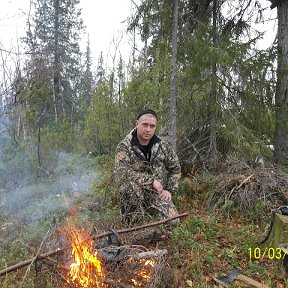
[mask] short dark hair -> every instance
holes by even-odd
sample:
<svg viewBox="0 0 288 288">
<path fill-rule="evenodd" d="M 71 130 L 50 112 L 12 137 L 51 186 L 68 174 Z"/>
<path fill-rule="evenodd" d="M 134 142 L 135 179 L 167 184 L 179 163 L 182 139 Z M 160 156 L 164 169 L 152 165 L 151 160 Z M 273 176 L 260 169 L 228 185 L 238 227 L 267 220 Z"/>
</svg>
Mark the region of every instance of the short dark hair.
<svg viewBox="0 0 288 288">
<path fill-rule="evenodd" d="M 138 120 L 141 116 L 146 114 L 150 114 L 154 116 L 155 116 L 156 119 L 158 120 L 158 119 L 157 115 L 155 111 L 151 109 L 146 109 L 142 111 L 138 114 L 137 119 Z"/>
</svg>

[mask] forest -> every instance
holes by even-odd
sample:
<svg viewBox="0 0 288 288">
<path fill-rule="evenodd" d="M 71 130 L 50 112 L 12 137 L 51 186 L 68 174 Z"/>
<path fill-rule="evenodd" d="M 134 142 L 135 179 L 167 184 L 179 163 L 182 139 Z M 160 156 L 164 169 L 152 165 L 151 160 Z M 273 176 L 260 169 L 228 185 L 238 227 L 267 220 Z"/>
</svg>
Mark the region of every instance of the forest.
<svg viewBox="0 0 288 288">
<path fill-rule="evenodd" d="M 7 51 L 0 41 L 1 66 L 0 71 L 0 256 L 0 286 L 5 288 L 16 287 L 188 287 L 223 287 L 219 279 L 236 268 L 242 273 L 229 282 L 229 287 L 288 287 L 288 257 L 285 252 L 288 232 L 284 222 L 279 235 L 272 229 L 271 237 L 265 243 L 259 244 L 266 236 L 271 220 L 275 218 L 274 210 L 288 204 L 288 1 L 281 0 L 131 0 L 131 15 L 127 15 L 126 32 L 132 42 L 130 58 L 114 57 L 112 68 L 108 69 L 102 52 L 96 60 L 97 66 L 94 70 L 89 37 L 83 52 L 79 41 L 86 29 L 79 6 L 80 0 L 30 0 L 30 9 L 24 36 L 18 39 L 25 48 L 24 56 L 16 50 Z M 172 196 L 180 213 L 186 213 L 178 227 L 168 227 L 169 232 L 164 239 L 152 240 L 147 236 L 148 232 L 124 231 L 120 240 L 114 230 L 122 230 L 113 171 L 116 145 L 135 127 L 136 116 L 144 109 L 154 109 L 158 114 L 157 134 L 168 142 L 176 151 L 180 161 L 182 173 L 177 194 Z M 102 233 L 113 243 L 113 237 L 135 249 L 135 243 L 140 243 L 142 254 L 154 255 L 156 261 L 144 263 L 139 255 L 121 262 L 125 270 L 104 261 L 88 282 L 72 280 L 67 276 L 69 259 L 66 247 L 75 237 L 81 245 L 85 242 L 103 252 Z M 277 32 L 267 47 L 267 34 L 257 28 L 264 24 L 277 25 Z M 12 55 L 17 59 L 11 65 L 8 58 Z M 275 19 L 270 19 L 271 11 L 276 11 Z M 22 262 L 22 267 L 12 267 Z"/>
</svg>

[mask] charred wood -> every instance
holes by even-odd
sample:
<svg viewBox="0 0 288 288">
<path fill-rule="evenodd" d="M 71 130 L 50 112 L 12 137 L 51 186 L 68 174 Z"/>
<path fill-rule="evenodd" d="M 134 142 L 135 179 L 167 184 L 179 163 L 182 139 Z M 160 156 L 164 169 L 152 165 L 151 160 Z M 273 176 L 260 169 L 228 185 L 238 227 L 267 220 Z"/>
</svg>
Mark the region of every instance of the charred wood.
<svg viewBox="0 0 288 288">
<path fill-rule="evenodd" d="M 57 254 L 62 253 L 66 250 L 70 248 L 70 246 L 66 246 L 68 247 L 59 248 L 55 250 L 45 253 L 37 255 L 27 260 L 23 261 L 11 266 L 4 269 L 0 270 L 0 277 L 6 274 L 24 267 L 29 265 L 39 260 L 41 260 Z M 188 212 L 183 212 L 185 213 L 182 213 L 167 219 L 154 222 L 139 226 L 138 226 L 117 230 L 117 233 L 121 234 L 123 233 L 127 233 L 140 230 L 143 229 L 167 223 L 175 219 L 180 218 L 187 216 L 188 216 Z M 93 240 L 101 238 L 114 234 L 114 232 L 110 231 L 106 232 L 93 236 Z"/>
</svg>

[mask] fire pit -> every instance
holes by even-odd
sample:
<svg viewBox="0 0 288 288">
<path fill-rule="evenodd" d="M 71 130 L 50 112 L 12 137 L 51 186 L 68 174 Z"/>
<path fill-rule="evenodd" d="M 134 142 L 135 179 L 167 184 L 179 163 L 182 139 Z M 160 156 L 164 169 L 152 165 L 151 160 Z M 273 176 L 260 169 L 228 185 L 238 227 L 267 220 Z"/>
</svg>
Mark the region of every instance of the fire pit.
<svg viewBox="0 0 288 288">
<path fill-rule="evenodd" d="M 44 238 L 37 252 L 33 257 L 0 270 L 0 277 L 28 266 L 25 276 L 30 270 L 32 265 L 35 264 L 36 277 L 35 282 L 39 273 L 49 273 L 51 276 L 50 280 L 58 287 L 65 287 L 77 287 L 82 288 L 91 287 L 95 288 L 100 287 L 158 287 L 166 267 L 165 262 L 166 249 L 160 250 L 152 250 L 144 246 L 145 241 L 134 241 L 133 244 L 122 244 L 120 240 L 119 234 L 131 233 L 164 224 L 175 219 L 187 216 L 187 212 L 166 219 L 138 226 L 120 229 L 116 231 L 112 229 L 108 232 L 104 232 L 91 237 L 84 229 L 78 229 L 72 225 L 67 225 L 61 229 L 66 240 L 61 247 L 45 253 L 40 253 L 42 245 L 47 235 Z M 98 239 L 103 239 L 108 236 L 107 245 L 100 245 L 96 246 Z M 167 239 L 161 237 L 152 239 L 147 243 Z M 116 242 L 111 241 L 111 235 L 115 234 Z M 59 240 L 57 235 L 57 242 L 51 245 L 59 246 Z M 53 258 L 53 256 L 57 256 L 57 260 Z M 36 287 L 44 287 L 40 285 Z"/>
<path fill-rule="evenodd" d="M 149 250 L 145 247 L 140 245 L 108 245 L 102 248 L 96 249 L 94 241 L 84 230 L 79 230 L 74 227 L 69 229 L 65 229 L 65 233 L 72 247 L 70 261 L 73 261 L 68 268 L 68 272 L 65 276 L 67 283 L 70 287 L 84 288 L 93 287 L 155 287 L 161 279 L 161 274 L 167 250 Z"/>
</svg>

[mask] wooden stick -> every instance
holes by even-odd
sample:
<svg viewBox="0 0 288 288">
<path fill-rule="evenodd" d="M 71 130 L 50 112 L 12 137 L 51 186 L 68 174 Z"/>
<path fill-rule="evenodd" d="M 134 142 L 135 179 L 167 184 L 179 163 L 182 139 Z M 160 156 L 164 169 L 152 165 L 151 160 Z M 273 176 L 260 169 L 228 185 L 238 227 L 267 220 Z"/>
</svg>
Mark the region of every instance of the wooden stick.
<svg viewBox="0 0 288 288">
<path fill-rule="evenodd" d="M 119 234 L 120 234 L 137 231 L 143 229 L 167 223 L 168 222 L 172 221 L 179 218 L 185 217 L 189 215 L 188 212 L 183 212 L 185 213 L 178 214 L 169 218 L 162 220 L 146 224 L 139 226 L 131 227 L 118 230 L 115 231 Z M 103 233 L 93 236 L 95 237 L 92 237 L 94 240 L 100 238 L 102 238 L 106 236 L 112 235 L 113 233 L 112 231 L 108 231 Z"/>
<path fill-rule="evenodd" d="M 237 187 L 233 187 L 233 189 L 232 189 L 228 198 L 230 198 L 230 197 L 233 193 L 233 192 L 238 190 L 239 189 L 253 176 L 254 176 L 255 173 L 252 173 L 252 174 L 243 180 Z"/>
<path fill-rule="evenodd" d="M 0 270 L 0 277 L 7 274 L 8 273 L 16 270 L 29 265 L 37 260 L 43 259 L 50 256 L 60 253 L 61 253 L 70 248 L 70 246 L 66 246 L 68 247 L 59 248 L 55 250 L 45 253 L 34 256 L 34 257 L 11 266 L 4 269 Z M 120 234 L 139 230 L 158 225 L 164 224 L 175 219 L 187 216 L 189 214 L 186 212 L 179 214 L 169 218 L 155 222 L 150 223 L 140 226 L 136 226 L 134 227 L 117 230 L 115 231 Z M 93 239 L 97 239 L 102 238 L 109 235 L 111 235 L 114 233 L 111 231 L 107 232 L 105 232 L 94 236 Z"/>
<path fill-rule="evenodd" d="M 252 174 L 242 181 L 238 187 L 237 186 L 236 190 L 240 189 L 242 185 L 248 181 L 252 176 L 254 176 L 255 173 L 252 173 Z"/>
<path fill-rule="evenodd" d="M 20 287 L 22 287 L 22 283 L 24 283 L 25 279 L 30 271 L 32 265 L 37 259 L 37 258 L 40 254 L 40 252 L 44 243 L 44 242 L 46 239 L 50 231 L 51 230 L 48 230 L 45 235 L 39 247 L 35 257 L 34 258 L 29 265 L 29 266 L 26 271 L 23 279 L 21 283 Z"/>
<path fill-rule="evenodd" d="M 59 247 L 58 249 L 42 254 L 38 255 L 36 259 L 35 258 L 35 257 L 29 259 L 22 262 L 20 262 L 7 268 L 0 271 L 0 276 L 2 276 L 10 272 L 26 266 L 30 265 L 33 261 L 45 258 L 56 254 L 64 251 L 64 250 L 69 248 L 70 247 L 66 247 L 61 249 Z"/>
</svg>

